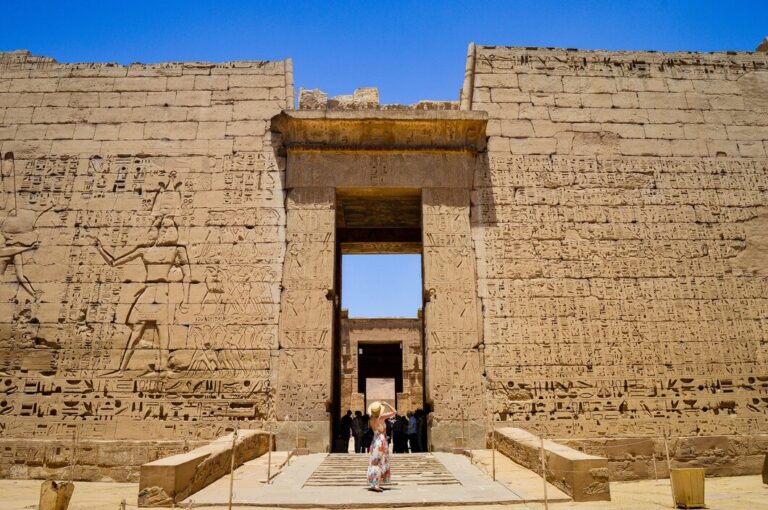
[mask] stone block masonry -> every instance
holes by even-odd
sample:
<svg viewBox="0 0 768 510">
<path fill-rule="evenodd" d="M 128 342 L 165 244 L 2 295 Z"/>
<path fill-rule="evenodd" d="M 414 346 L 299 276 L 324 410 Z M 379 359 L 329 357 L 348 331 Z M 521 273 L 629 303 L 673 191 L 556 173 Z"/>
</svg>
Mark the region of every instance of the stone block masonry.
<svg viewBox="0 0 768 510">
<path fill-rule="evenodd" d="M 276 431 L 278 446 L 303 441 L 315 452 L 330 446 L 330 412 L 336 406 L 332 372 L 339 365 L 335 285 L 337 188 L 356 188 L 374 196 L 383 189 L 409 189 L 420 197 L 425 293 L 422 372 L 424 404 L 431 407 L 430 445 L 452 448 L 467 423 L 468 438 L 482 445 L 491 419 L 607 458 L 613 478 L 649 477 L 647 452 L 632 449 L 641 442 L 656 452 L 667 434 L 676 463 L 704 462 L 712 474 L 759 472 L 757 448 L 768 434 L 768 242 L 768 53 L 632 53 L 474 46 L 469 51 L 461 100 L 380 106 L 375 88 L 329 99 L 319 91 L 303 91 L 299 103 L 312 111 L 294 112 L 292 62 L 169 63 L 152 65 L 64 64 L 23 51 L 0 54 L 0 476 L 20 478 L 60 473 L 78 450 L 77 479 L 137 480 L 139 464 L 202 445 L 236 428 Z"/>
<path fill-rule="evenodd" d="M 171 63 L 154 65 L 62 64 L 24 52 L 0 53 L 0 150 L 2 154 L 0 294 L 0 476 L 25 478 L 67 471 L 74 452 L 76 479 L 138 480 L 138 465 L 200 445 L 239 428 L 257 428 L 274 417 L 273 385 L 285 226 L 283 186 L 284 164 L 275 153 L 266 126 L 270 118 L 293 104 L 290 62 Z"/>
<path fill-rule="evenodd" d="M 539 474 L 551 483 L 568 494 L 577 502 L 594 501 L 610 501 L 610 492 L 608 480 L 608 459 L 587 454 L 549 440 L 544 441 L 523 429 L 507 427 L 493 430 L 495 447 L 502 453 L 519 464 Z"/>
<path fill-rule="evenodd" d="M 634 464 L 610 439 L 645 438 L 663 446 L 663 434 L 674 436 L 673 444 L 691 446 L 672 450 L 679 462 L 707 465 L 711 474 L 758 472 L 754 447 L 768 430 L 768 367 L 766 363 L 768 259 L 764 233 L 768 225 L 768 103 L 768 61 L 765 53 L 690 53 L 608 52 L 479 46 L 471 52 L 472 109 L 488 111 L 488 165 L 476 172 L 473 196 L 472 226 L 483 315 L 488 410 L 495 421 L 519 426 L 554 440 L 579 438 L 580 448 L 609 458 L 613 479 L 653 475 L 647 455 Z M 712 463 L 712 444 L 728 445 L 729 454 Z"/>
</svg>

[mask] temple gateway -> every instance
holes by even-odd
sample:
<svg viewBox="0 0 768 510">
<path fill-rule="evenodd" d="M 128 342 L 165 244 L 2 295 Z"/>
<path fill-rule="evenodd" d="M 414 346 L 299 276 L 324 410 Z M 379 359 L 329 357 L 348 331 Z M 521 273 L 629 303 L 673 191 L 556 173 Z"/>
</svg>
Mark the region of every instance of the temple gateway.
<svg viewBox="0 0 768 510">
<path fill-rule="evenodd" d="M 320 90 L 294 90 L 292 60 L 142 64 L 65 64 L 24 51 L 0 53 L 0 241 L 0 478 L 58 477 L 68 468 L 70 444 L 78 444 L 76 479 L 138 480 L 140 465 L 203 446 L 234 431 L 267 431 L 279 450 L 334 451 L 339 416 L 366 403 L 366 373 L 391 378 L 397 408 L 428 411 L 428 449 L 485 448 L 495 429 L 529 433 L 604 459 L 611 480 L 653 477 L 653 459 L 670 444 L 672 458 L 720 475 L 759 473 L 768 444 L 768 59 L 765 47 L 755 52 L 690 53 L 618 52 L 470 45 L 457 101 L 424 101 L 411 105 L 381 104 L 373 87 L 330 98 Z M 423 307 L 416 318 L 352 318 L 341 308 L 341 255 L 420 253 L 423 270 Z M 510 432 L 497 441 L 514 456 L 516 436 Z M 389 373 L 378 375 L 376 359 L 393 360 Z"/>
</svg>

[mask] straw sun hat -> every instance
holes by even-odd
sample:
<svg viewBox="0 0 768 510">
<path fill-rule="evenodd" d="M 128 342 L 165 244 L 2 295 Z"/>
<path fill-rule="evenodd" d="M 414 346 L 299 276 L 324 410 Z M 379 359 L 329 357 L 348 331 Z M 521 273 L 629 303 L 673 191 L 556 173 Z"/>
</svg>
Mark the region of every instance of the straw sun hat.
<svg viewBox="0 0 768 510">
<path fill-rule="evenodd" d="M 377 401 L 374 401 L 374 402 L 370 404 L 367 411 L 368 411 L 368 415 L 372 417 L 374 416 L 378 416 L 380 414 L 382 407 L 381 403 Z"/>
</svg>

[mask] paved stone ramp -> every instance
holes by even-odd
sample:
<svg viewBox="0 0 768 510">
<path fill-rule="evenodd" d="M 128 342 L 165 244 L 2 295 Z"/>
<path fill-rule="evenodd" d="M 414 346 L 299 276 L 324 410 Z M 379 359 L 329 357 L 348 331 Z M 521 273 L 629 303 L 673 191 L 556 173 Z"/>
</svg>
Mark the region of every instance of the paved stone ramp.
<svg viewBox="0 0 768 510">
<path fill-rule="evenodd" d="M 494 481 L 465 456 L 437 452 L 432 454 L 413 454 L 390 457 L 393 464 L 392 485 L 383 493 L 375 493 L 368 490 L 365 478 L 367 455 L 341 454 L 315 454 L 293 457 L 271 484 L 263 484 L 263 472 L 255 475 L 240 468 L 235 472 L 233 504 L 241 508 L 273 507 L 292 508 L 340 508 L 424 506 L 444 505 L 448 506 L 525 503 L 538 500 L 534 495 L 504 483 Z M 192 504 L 194 508 L 219 508 L 228 506 L 229 478 L 224 477 L 183 501 L 180 506 Z M 538 476 L 536 486 L 540 486 L 541 480 Z"/>
<path fill-rule="evenodd" d="M 444 465 L 431 454 L 425 453 L 412 454 L 390 455 L 390 461 L 393 486 L 408 485 L 448 485 L 460 483 L 447 469 Z M 303 486 L 366 486 L 366 473 L 368 462 L 368 455 L 358 454 L 330 454 L 321 463 Z"/>
</svg>

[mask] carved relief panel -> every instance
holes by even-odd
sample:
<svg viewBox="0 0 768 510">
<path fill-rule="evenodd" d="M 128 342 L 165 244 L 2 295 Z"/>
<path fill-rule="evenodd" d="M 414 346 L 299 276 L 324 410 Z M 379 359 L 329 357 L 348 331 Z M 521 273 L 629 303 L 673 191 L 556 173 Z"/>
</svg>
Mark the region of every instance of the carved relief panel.
<svg viewBox="0 0 768 510">
<path fill-rule="evenodd" d="M 287 249 L 285 257 L 280 319 L 277 400 L 277 419 L 287 421 L 316 422 L 327 420 L 326 407 L 331 397 L 331 351 L 334 302 L 335 220 L 335 188 L 296 188 L 289 191 L 287 199 Z"/>
<path fill-rule="evenodd" d="M 766 305 L 764 201 L 754 192 L 768 183 L 768 161 L 719 158 L 605 158 L 514 156 L 494 156 L 485 172 L 477 175 L 473 215 L 478 257 L 479 294 L 483 302 L 488 406 L 494 420 L 537 430 L 548 437 L 657 436 L 664 432 L 683 436 L 756 433 L 768 431 L 768 387 L 765 314 Z"/>
<path fill-rule="evenodd" d="M 482 382 L 481 347 L 478 326 L 479 314 L 475 284 L 475 264 L 470 237 L 470 195 L 467 189 L 427 188 L 422 190 L 424 287 L 427 297 L 425 316 L 427 383 L 428 399 L 433 403 L 433 417 L 435 421 L 458 421 L 464 418 L 481 424 L 483 415 Z"/>
<path fill-rule="evenodd" d="M 84 439 L 176 438 L 206 439 L 220 435 L 236 421 L 255 425 L 274 416 L 273 391 L 270 374 L 276 347 L 285 217 L 281 190 L 282 175 L 272 152 L 247 152 L 219 157 L 111 156 L 51 156 L 20 160 L 8 152 L 2 160 L 2 245 L 0 249 L 0 401 L 0 433 L 7 437 L 71 438 L 76 427 Z"/>
</svg>

